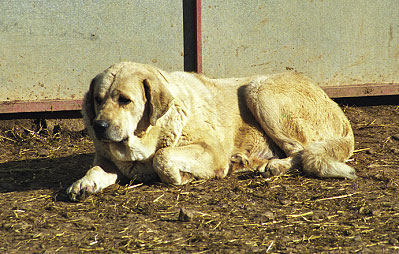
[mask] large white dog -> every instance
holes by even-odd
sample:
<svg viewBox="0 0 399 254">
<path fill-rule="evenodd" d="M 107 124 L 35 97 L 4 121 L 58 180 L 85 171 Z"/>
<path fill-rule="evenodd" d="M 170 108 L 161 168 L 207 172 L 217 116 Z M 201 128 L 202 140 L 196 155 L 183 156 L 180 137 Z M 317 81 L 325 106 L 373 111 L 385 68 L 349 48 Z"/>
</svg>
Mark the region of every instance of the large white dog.
<svg viewBox="0 0 399 254">
<path fill-rule="evenodd" d="M 316 85 L 309 79 L 297 73 L 287 73 L 243 78 L 213 79 L 201 75 L 182 72 L 168 73 L 152 66 L 129 62 L 124 62 L 113 65 L 92 80 L 89 91 L 85 96 L 83 114 L 85 123 L 89 133 L 94 142 L 96 153 L 93 167 L 89 169 L 84 177 L 72 184 L 67 191 L 72 200 L 82 199 L 89 194 L 97 192 L 116 182 L 120 174 L 140 181 L 158 177 L 164 182 L 177 185 L 184 184 L 194 179 L 220 178 L 225 177 L 230 169 L 258 170 L 268 176 L 278 175 L 294 168 L 302 169 L 304 173 L 320 177 L 356 178 L 354 169 L 344 163 L 351 156 L 354 146 L 354 138 L 350 123 L 340 108 Z"/>
</svg>

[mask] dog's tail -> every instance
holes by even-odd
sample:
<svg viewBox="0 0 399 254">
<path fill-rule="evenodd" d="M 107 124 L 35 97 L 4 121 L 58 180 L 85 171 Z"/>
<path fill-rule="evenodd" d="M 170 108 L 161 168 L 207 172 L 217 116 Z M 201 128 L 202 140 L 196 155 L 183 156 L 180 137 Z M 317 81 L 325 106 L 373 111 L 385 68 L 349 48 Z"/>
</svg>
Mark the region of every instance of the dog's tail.
<svg viewBox="0 0 399 254">
<path fill-rule="evenodd" d="M 302 158 L 302 165 L 304 173 L 313 175 L 322 178 L 331 177 L 355 179 L 357 177 L 354 169 L 344 162 L 352 155 L 353 149 L 353 135 L 349 135 L 341 138 L 326 140 L 313 143 L 303 149 Z"/>
</svg>

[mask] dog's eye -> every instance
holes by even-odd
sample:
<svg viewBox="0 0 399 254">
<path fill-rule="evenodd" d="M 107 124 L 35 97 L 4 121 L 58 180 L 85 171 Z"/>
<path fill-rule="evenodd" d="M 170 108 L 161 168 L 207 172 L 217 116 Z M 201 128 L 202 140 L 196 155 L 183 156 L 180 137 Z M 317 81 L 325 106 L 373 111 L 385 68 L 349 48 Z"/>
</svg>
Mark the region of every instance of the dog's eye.
<svg viewBox="0 0 399 254">
<path fill-rule="evenodd" d="M 130 103 L 131 101 L 130 99 L 124 96 L 119 96 L 118 101 L 119 104 L 122 105 L 126 105 Z"/>
<path fill-rule="evenodd" d="M 100 97 L 96 96 L 94 99 L 95 101 L 98 105 L 102 103 L 102 99 Z"/>
</svg>

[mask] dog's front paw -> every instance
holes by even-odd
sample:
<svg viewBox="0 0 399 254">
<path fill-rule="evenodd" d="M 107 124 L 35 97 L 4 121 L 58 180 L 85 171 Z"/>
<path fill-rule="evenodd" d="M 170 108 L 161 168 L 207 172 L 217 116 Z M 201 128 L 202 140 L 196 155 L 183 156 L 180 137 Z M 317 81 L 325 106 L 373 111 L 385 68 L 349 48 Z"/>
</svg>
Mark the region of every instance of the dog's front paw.
<svg viewBox="0 0 399 254">
<path fill-rule="evenodd" d="M 79 180 L 75 182 L 67 189 L 67 193 L 70 199 L 74 201 L 82 200 L 91 194 L 99 192 L 103 189 L 115 183 L 116 183 L 118 176 L 116 172 L 107 172 L 103 170 L 100 166 L 95 166 L 88 170 L 88 171 L 84 177 Z"/>
<path fill-rule="evenodd" d="M 94 180 L 87 177 L 83 177 L 75 182 L 67 189 L 67 193 L 69 197 L 72 201 L 76 201 L 83 200 L 89 196 L 91 194 L 101 191 L 101 189 L 97 183 Z"/>
</svg>

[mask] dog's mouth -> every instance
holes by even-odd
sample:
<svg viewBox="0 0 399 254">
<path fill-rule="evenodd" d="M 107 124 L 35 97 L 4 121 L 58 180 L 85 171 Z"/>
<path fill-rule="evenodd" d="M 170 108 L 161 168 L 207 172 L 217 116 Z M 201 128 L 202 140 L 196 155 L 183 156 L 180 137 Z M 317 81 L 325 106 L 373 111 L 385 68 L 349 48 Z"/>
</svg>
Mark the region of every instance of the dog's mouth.
<svg viewBox="0 0 399 254">
<path fill-rule="evenodd" d="M 125 144 L 128 142 L 129 138 L 127 135 L 126 137 L 120 140 L 106 139 L 103 138 L 99 140 L 102 142 L 110 144 L 110 143 Z"/>
</svg>

